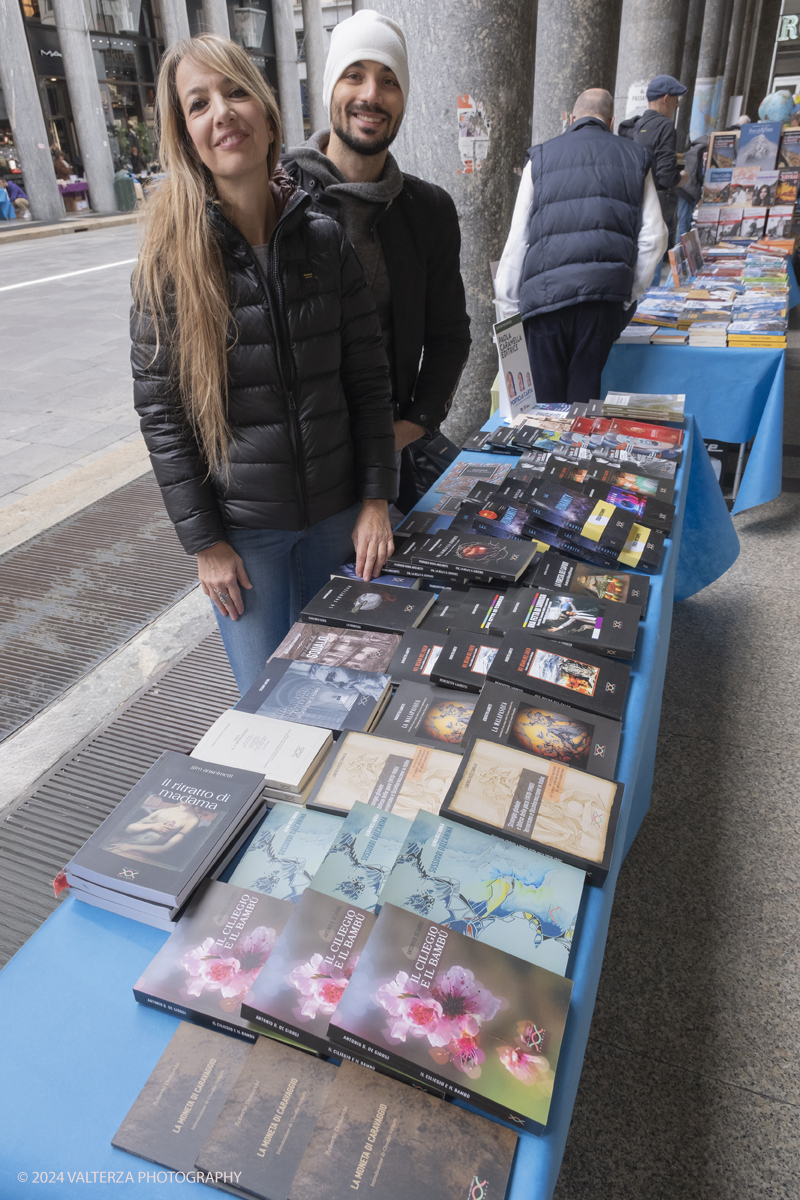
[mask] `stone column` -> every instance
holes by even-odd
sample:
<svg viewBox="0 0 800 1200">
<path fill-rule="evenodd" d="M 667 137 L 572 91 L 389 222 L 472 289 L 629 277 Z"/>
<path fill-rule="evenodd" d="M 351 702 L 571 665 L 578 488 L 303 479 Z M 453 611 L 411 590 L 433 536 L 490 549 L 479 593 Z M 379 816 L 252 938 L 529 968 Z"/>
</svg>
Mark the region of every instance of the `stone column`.
<svg viewBox="0 0 800 1200">
<path fill-rule="evenodd" d="M 190 38 L 191 34 L 185 0 L 160 0 L 163 34 L 166 47 L 169 47 L 179 41 Z"/>
<path fill-rule="evenodd" d="M 770 85 L 773 56 L 782 7 L 780 0 L 763 0 L 759 21 L 754 31 L 755 44 L 749 82 L 745 99 L 745 110 L 752 120 L 758 120 L 758 106 L 767 94 Z"/>
<path fill-rule="evenodd" d="M 0 83 L 9 117 L 14 143 L 20 157 L 26 194 L 29 198 L 31 214 L 34 219 L 53 222 L 64 216 L 64 206 L 57 184 L 35 75 L 26 38 L 21 8 L 15 0 L 0 0 Z"/>
<path fill-rule="evenodd" d="M 740 42 L 736 73 L 732 94 L 744 96 L 744 92 L 757 18 L 761 0 L 747 0 L 746 10 Z"/>
<path fill-rule="evenodd" d="M 727 27 L 727 21 L 729 14 L 729 0 L 706 0 L 704 20 L 697 65 L 696 82 L 690 125 L 690 137 L 694 138 L 709 131 L 708 121 L 703 114 L 710 114 L 714 92 L 714 83 L 719 73 L 719 61 L 722 39 Z M 705 84 L 699 81 L 710 81 Z"/>
<path fill-rule="evenodd" d="M 490 406 L 490 389 L 499 367 L 492 335 L 494 312 L 490 263 L 500 258 L 511 220 L 525 154 L 531 140 L 530 117 L 533 102 L 530 33 L 534 7 L 530 0 L 484 0 L 480 6 L 452 0 L 423 3 L 418 0 L 372 0 L 371 6 L 399 23 L 405 34 L 409 50 L 410 88 L 406 118 L 392 150 L 402 170 L 444 187 L 454 199 L 460 220 L 462 240 L 461 263 L 471 321 L 472 349 L 446 427 L 447 434 L 457 442 L 487 418 Z M 469 96 L 481 110 L 489 132 L 485 156 L 476 170 L 469 170 L 461 156 L 459 144 L 458 101 Z"/>
<path fill-rule="evenodd" d="M 615 119 L 617 124 L 636 111 L 644 111 L 648 105 L 644 95 L 647 83 L 656 75 L 667 74 L 677 77 L 680 70 L 686 29 L 689 0 L 623 0 L 615 92 Z M 633 104 L 638 96 L 638 105 Z"/>
<path fill-rule="evenodd" d="M 227 39 L 231 37 L 230 24 L 227 3 L 223 0 L 202 0 L 202 32 L 214 34 Z"/>
<path fill-rule="evenodd" d="M 536 36 L 532 143 L 538 143 L 563 133 L 563 113 L 571 113 L 576 97 L 589 87 L 604 88 L 614 93 L 622 0 L 539 0 Z"/>
<path fill-rule="evenodd" d="M 724 128 L 727 124 L 727 113 L 730 97 L 734 94 L 733 90 L 737 71 L 742 33 L 748 0 L 734 0 L 724 62 L 721 70 L 723 81 L 719 105 L 718 128 Z"/>
<path fill-rule="evenodd" d="M 114 170 L 84 7 L 82 0 L 54 0 L 54 8 L 70 101 L 90 195 L 91 207 L 95 212 L 116 212 L 117 206 L 113 183 Z"/>
<path fill-rule="evenodd" d="M 312 133 L 329 126 L 329 114 L 322 101 L 323 78 L 326 56 L 324 32 L 321 7 L 321 0 L 302 0 L 305 57 L 307 72 L 306 82 L 309 106 L 309 114 Z"/>
<path fill-rule="evenodd" d="M 677 118 L 677 148 L 680 153 L 688 146 L 691 113 L 702 32 L 706 0 L 690 0 L 682 59 L 678 78 L 687 88 L 687 92 L 681 100 Z"/>
<path fill-rule="evenodd" d="M 298 70 L 297 49 L 292 0 L 272 0 L 272 13 L 275 38 L 279 97 L 285 148 L 301 145 L 305 141 L 300 84 Z"/>
</svg>

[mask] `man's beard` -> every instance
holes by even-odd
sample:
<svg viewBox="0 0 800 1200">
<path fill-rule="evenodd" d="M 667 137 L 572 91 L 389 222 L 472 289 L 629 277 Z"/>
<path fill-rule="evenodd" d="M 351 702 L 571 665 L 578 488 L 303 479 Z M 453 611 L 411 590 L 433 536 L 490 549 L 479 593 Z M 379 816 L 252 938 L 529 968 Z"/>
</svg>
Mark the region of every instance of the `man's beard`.
<svg viewBox="0 0 800 1200">
<path fill-rule="evenodd" d="M 332 117 L 331 121 L 332 129 L 340 140 L 353 151 L 364 156 L 373 156 L 383 153 L 392 144 L 396 137 L 402 121 L 402 116 L 398 118 L 394 127 L 389 126 L 389 132 L 379 141 L 362 140 L 359 136 L 351 133 L 345 128 L 342 118 L 342 111 L 340 107 Z M 369 113 L 378 113 L 386 117 L 391 121 L 389 114 L 376 106 L 359 108 L 354 115 L 358 112 Z"/>
</svg>

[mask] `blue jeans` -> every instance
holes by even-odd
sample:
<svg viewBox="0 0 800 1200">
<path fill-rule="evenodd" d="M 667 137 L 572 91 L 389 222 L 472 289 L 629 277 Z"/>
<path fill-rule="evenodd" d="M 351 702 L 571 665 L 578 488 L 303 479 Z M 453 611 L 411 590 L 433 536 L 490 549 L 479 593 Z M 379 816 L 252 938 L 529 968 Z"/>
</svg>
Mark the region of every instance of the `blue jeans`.
<svg viewBox="0 0 800 1200">
<path fill-rule="evenodd" d="M 694 206 L 692 202 L 680 196 L 678 197 L 677 218 L 677 239 L 679 240 L 682 234 L 689 232 L 692 227 L 692 215 Z"/>
<path fill-rule="evenodd" d="M 227 655 L 240 692 L 243 696 L 262 671 L 266 662 L 295 621 L 299 619 L 301 609 L 328 581 L 331 574 L 353 555 L 351 535 L 362 505 L 358 504 L 303 531 L 251 530 L 228 530 L 225 538 L 242 559 L 253 589 L 241 589 L 245 612 L 236 621 L 214 609 Z"/>
</svg>

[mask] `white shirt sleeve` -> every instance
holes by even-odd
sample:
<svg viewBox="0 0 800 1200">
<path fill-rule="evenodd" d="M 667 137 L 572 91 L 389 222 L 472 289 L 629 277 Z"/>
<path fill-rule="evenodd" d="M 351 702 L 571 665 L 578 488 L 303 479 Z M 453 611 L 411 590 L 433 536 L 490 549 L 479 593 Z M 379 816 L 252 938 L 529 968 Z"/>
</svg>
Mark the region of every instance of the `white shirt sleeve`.
<svg viewBox="0 0 800 1200">
<path fill-rule="evenodd" d="M 626 307 L 639 300 L 651 283 L 656 269 L 667 249 L 668 231 L 662 215 L 660 202 L 651 170 L 646 177 L 642 210 L 642 222 L 638 238 L 638 252 L 631 298 Z"/>
<path fill-rule="evenodd" d="M 495 280 L 495 289 L 501 321 L 519 312 L 519 295 L 523 266 L 528 247 L 528 220 L 534 192 L 531 163 L 527 162 L 521 179 L 509 233 L 499 264 Z"/>
</svg>

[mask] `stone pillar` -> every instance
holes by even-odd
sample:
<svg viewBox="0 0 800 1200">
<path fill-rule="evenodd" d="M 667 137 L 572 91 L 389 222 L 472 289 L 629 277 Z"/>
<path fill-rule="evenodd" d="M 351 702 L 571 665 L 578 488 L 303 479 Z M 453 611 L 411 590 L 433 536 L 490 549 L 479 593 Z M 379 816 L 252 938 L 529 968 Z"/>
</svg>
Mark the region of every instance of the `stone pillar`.
<svg viewBox="0 0 800 1200">
<path fill-rule="evenodd" d="M 617 123 L 647 108 L 647 101 L 644 95 L 647 83 L 656 75 L 667 74 L 677 77 L 680 70 L 686 29 L 689 0 L 623 0 L 615 92 L 615 119 Z"/>
<path fill-rule="evenodd" d="M 722 39 L 727 27 L 727 21 L 729 14 L 729 0 L 706 0 L 702 34 L 698 58 L 696 81 L 690 125 L 690 138 L 694 138 L 710 131 L 706 115 L 711 113 L 714 92 L 714 83 L 719 73 L 719 61 Z"/>
<path fill-rule="evenodd" d="M 423 3 L 418 0 L 372 0 L 371 6 L 399 23 L 405 34 L 409 51 L 410 88 L 406 118 L 392 150 L 402 170 L 444 187 L 454 199 L 460 220 L 462 240 L 461 263 L 471 321 L 472 349 L 446 427 L 447 434 L 457 442 L 484 420 L 490 409 L 490 389 L 499 367 L 492 335 L 494 312 L 490 263 L 499 259 L 507 236 L 519 183 L 519 175 L 531 137 L 530 122 L 533 101 L 530 33 L 534 7 L 530 0 L 484 0 L 480 6 L 452 0 Z M 476 170 L 468 170 L 459 150 L 458 100 L 469 96 L 482 111 L 489 133 L 485 156 Z"/>
<path fill-rule="evenodd" d="M 752 120 L 758 120 L 758 106 L 767 94 L 770 85 L 773 57 L 782 7 L 780 0 L 763 0 L 759 21 L 754 31 L 755 44 L 749 82 L 745 99 L 746 105 L 745 110 Z"/>
<path fill-rule="evenodd" d="M 536 36 L 532 143 L 538 143 L 563 133 L 563 113 L 571 113 L 576 97 L 589 87 L 605 88 L 613 94 L 615 79 L 622 0 L 539 0 Z"/>
<path fill-rule="evenodd" d="M 191 34 L 185 0 L 160 0 L 163 34 L 166 47 L 169 47 L 179 41 L 190 38 Z M 203 15 L 205 20 L 205 10 Z"/>
<path fill-rule="evenodd" d="M 734 93 L 733 89 L 735 82 L 739 59 L 740 46 L 747 5 L 747 0 L 734 0 L 724 63 L 721 71 L 723 78 L 719 107 L 718 128 L 723 128 L 727 126 L 727 111 L 730 98 Z"/>
<path fill-rule="evenodd" d="M 739 49 L 736 74 L 732 94 L 744 97 L 744 93 L 754 34 L 755 24 L 760 6 L 760 0 L 747 0 L 746 10 Z"/>
<path fill-rule="evenodd" d="M 279 99 L 283 128 L 284 146 L 288 148 L 301 145 L 305 141 L 300 84 L 298 70 L 297 49 L 292 0 L 272 0 L 272 13 L 275 38 Z"/>
<path fill-rule="evenodd" d="M 84 7 L 82 0 L 54 0 L 54 8 L 70 101 L 86 178 L 89 188 L 92 209 L 97 212 L 116 212 L 117 206 L 113 183 L 114 170 Z"/>
<path fill-rule="evenodd" d="M 701 41 L 706 0 L 690 0 L 682 59 L 678 78 L 687 88 L 687 92 L 681 100 L 677 118 L 677 148 L 680 153 L 688 147 L 690 122 L 700 46 Z"/>
<path fill-rule="evenodd" d="M 26 38 L 21 8 L 15 0 L 0 0 L 0 79 L 15 146 L 20 156 L 26 193 L 29 198 L 32 218 L 53 222 L 64 216 L 64 206 L 57 184 L 35 75 Z"/>
<path fill-rule="evenodd" d="M 229 15 L 226 0 L 202 0 L 202 32 L 214 34 L 227 39 L 231 38 Z"/>
<path fill-rule="evenodd" d="M 329 114 L 323 103 L 323 79 L 326 56 L 324 32 L 321 7 L 321 0 L 302 0 L 305 57 L 307 73 L 306 80 L 311 130 L 313 132 L 329 127 Z"/>
</svg>

